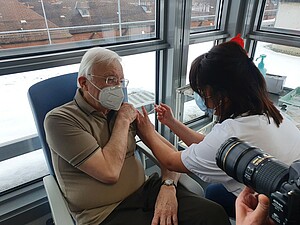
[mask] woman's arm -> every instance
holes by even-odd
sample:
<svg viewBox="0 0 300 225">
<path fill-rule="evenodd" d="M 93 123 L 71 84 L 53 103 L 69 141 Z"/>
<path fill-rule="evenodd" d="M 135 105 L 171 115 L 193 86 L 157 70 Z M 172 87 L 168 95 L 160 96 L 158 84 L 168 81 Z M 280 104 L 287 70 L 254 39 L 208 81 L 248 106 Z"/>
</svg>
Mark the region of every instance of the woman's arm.
<svg viewBox="0 0 300 225">
<path fill-rule="evenodd" d="M 175 134 L 188 146 L 189 146 L 194 143 L 198 143 L 202 141 L 203 140 L 205 136 L 191 129 L 178 120 L 173 116 L 172 110 L 168 105 L 161 103 L 161 104 L 155 107 L 155 109 L 157 113 L 157 117 L 160 122 L 165 125 L 169 127 L 172 131 Z"/>
</svg>

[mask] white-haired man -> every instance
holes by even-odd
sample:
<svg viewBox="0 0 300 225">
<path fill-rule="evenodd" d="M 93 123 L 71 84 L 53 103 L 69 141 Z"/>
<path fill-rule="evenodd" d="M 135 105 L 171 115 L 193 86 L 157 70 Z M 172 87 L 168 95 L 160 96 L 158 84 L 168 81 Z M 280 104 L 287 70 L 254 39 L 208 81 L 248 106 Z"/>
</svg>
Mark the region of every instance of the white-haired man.
<svg viewBox="0 0 300 225">
<path fill-rule="evenodd" d="M 45 127 L 48 144 L 51 150 L 54 169 L 60 187 L 66 199 L 71 213 L 78 224 L 124 225 L 177 224 L 185 225 L 216 224 L 229 224 L 229 220 L 223 209 L 218 205 L 193 194 L 177 183 L 180 174 L 163 169 L 161 178 L 156 174 L 147 179 L 140 161 L 134 157 L 136 131 L 135 120 L 137 116 L 137 111 L 130 103 L 123 103 L 123 96 L 122 87 L 127 86 L 128 82 L 124 77 L 123 71 L 119 56 L 114 52 L 104 48 L 97 47 L 88 50 L 82 59 L 79 70 L 78 79 L 78 89 L 73 101 L 55 109 L 48 113 L 45 120 Z"/>
</svg>

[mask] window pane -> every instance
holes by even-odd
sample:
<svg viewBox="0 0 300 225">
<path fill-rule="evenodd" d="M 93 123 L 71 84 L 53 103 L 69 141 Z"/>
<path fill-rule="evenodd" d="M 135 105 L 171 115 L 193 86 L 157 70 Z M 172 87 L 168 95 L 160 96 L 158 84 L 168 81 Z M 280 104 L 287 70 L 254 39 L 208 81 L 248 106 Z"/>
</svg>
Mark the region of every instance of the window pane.
<svg viewBox="0 0 300 225">
<path fill-rule="evenodd" d="M 22 0 L 16 1 L 9 0 L 7 1 L 1 1 L 0 10 L 0 45 L 2 49 L 63 43 L 93 40 L 99 40 L 101 44 L 138 40 L 142 40 L 156 37 L 155 26 L 156 0 L 151 0 L 144 1 L 140 0 L 125 1 L 125 0 L 104 1 L 92 0 L 79 1 L 75 0 L 64 1 L 58 0 L 50 0 L 34 1 Z"/>
<path fill-rule="evenodd" d="M 27 138 L 25 137 L 30 137 L 36 133 L 35 125 L 33 119 L 30 107 L 28 102 L 27 95 L 28 88 L 35 83 L 48 78 L 71 72 L 78 71 L 78 65 L 71 66 L 67 66 L 48 69 L 27 72 L 0 76 L 0 105 L 5 106 L 0 108 L 0 123 L 5 125 L 0 127 L 0 147 L 5 143 L 10 143 L 15 141 L 13 140 L 23 140 Z M 23 113 L 20 115 L 21 111 Z"/>
<path fill-rule="evenodd" d="M 78 71 L 78 65 L 70 65 L 72 66 L 67 66 L 48 69 L 8 75 L 4 76 L 0 76 L 0 103 L 3 107 L 0 108 L 0 169 L 0 180 L 2 180 L 0 187 L 0 192 L 1 192 L 43 176 L 48 173 L 48 171 L 42 151 L 36 149 L 40 149 L 40 144 L 37 137 L 37 133 L 28 100 L 27 95 L 28 88 L 35 83 L 48 78 L 71 72 Z"/>
<path fill-rule="evenodd" d="M 0 193 L 28 182 L 42 177 L 49 174 L 48 170 L 42 149 L 31 152 L 12 158 L 5 160 L 0 162 L 0 177 L 1 181 L 0 186 Z"/>
<path fill-rule="evenodd" d="M 128 92 L 128 99 L 129 103 L 133 104 L 138 110 L 141 106 L 145 106 L 148 112 L 150 112 L 150 119 L 154 124 L 155 116 L 154 111 L 153 111 L 155 99 L 155 67 L 156 65 L 155 60 L 155 56 L 156 56 L 155 52 L 149 52 L 151 53 L 146 53 L 128 56 L 122 57 L 122 62 L 124 73 L 125 78 L 129 79 Z"/>
<path fill-rule="evenodd" d="M 68 73 L 77 72 L 79 68 L 79 64 L 73 65 L 23 73 L 0 76 L 0 104 L 5 107 L 0 107 L 0 172 L 0 180 L 2 180 L 0 187 L 0 193 L 4 191 L 41 177 L 49 173 L 45 161 L 42 150 L 36 148 L 36 145 L 29 144 L 37 137 L 37 133 L 30 107 L 28 102 L 27 95 L 28 88 L 35 83 L 48 78 Z M 153 110 L 155 87 L 155 52 L 122 57 L 122 62 L 125 76 L 130 82 L 128 88 L 129 102 L 138 108 L 145 106 L 148 111 Z M 10 159 L 6 154 L 9 151 L 14 151 Z M 149 117 L 154 124 L 154 112 Z"/>
<path fill-rule="evenodd" d="M 190 33 L 194 33 L 204 31 L 217 29 L 218 25 L 218 21 L 219 5 L 220 0 L 193 0 L 192 2 L 191 23 L 191 29 Z"/>
<path fill-rule="evenodd" d="M 300 12 L 300 1 L 298 0 L 267 0 L 264 11 L 263 20 L 262 19 L 261 29 L 263 30 L 269 28 L 287 29 L 289 30 L 300 31 L 300 20 L 299 16 Z"/>
<path fill-rule="evenodd" d="M 200 110 L 195 101 L 194 102 L 193 91 L 191 90 L 189 91 L 185 91 L 183 115 L 183 122 L 188 122 L 199 117 L 204 115 L 204 112 Z M 194 44 L 189 46 L 189 50 L 187 68 L 186 84 L 189 84 L 189 73 L 191 65 L 191 64 L 195 58 L 209 51 L 213 46 L 214 42 L 212 40 L 211 42 L 207 42 Z"/>
<path fill-rule="evenodd" d="M 258 42 L 255 53 L 254 61 L 257 66 L 261 59 L 255 60 L 262 54 L 266 55 L 264 62 L 267 74 L 270 74 L 283 76 L 287 76 L 284 86 L 291 88 L 295 88 L 300 86 L 300 48 L 291 47 L 282 45 L 274 44 L 263 42 Z"/>
<path fill-rule="evenodd" d="M 187 69 L 186 84 L 190 83 L 189 82 L 189 73 L 191 65 L 194 59 L 203 54 L 207 52 L 214 46 L 214 42 L 212 41 L 208 42 L 206 42 L 189 45 L 188 61 L 187 65 Z"/>
</svg>

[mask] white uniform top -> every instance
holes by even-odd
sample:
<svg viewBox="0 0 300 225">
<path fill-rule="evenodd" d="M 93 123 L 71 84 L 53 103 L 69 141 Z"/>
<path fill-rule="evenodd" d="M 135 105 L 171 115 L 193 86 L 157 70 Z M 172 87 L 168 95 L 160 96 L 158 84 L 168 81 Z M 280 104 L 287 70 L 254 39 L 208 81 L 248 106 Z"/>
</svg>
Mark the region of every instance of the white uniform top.
<svg viewBox="0 0 300 225">
<path fill-rule="evenodd" d="M 240 117 L 233 119 L 228 119 L 219 124 L 215 125 L 210 133 L 205 137 L 203 141 L 197 144 L 193 144 L 183 151 L 181 155 L 181 159 L 186 168 L 207 182 L 215 182 L 222 183 L 226 188 L 229 191 L 236 195 L 238 195 L 244 186 L 230 177 L 217 166 L 215 158 L 219 148 L 229 137 L 236 137 L 243 141 L 245 141 L 251 146 L 255 146 L 270 154 L 282 162 L 289 165 L 294 161 L 300 158 L 300 132 L 298 129 L 289 119 L 285 118 L 278 128 L 271 117 L 269 123 L 268 118 L 263 115 L 254 115 L 252 116 Z"/>
</svg>

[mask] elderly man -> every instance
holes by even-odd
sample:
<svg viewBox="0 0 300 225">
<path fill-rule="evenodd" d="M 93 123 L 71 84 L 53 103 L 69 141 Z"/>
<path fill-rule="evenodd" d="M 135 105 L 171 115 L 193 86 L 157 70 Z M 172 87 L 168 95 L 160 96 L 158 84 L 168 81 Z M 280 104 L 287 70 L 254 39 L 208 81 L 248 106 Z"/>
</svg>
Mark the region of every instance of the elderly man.
<svg viewBox="0 0 300 225">
<path fill-rule="evenodd" d="M 55 109 L 48 113 L 45 120 L 45 127 L 47 140 L 51 150 L 54 169 L 60 187 L 66 199 L 69 209 L 78 224 L 127 225 L 174 224 L 172 225 L 229 224 L 229 221 L 223 209 L 218 205 L 193 194 L 177 183 L 180 174 L 163 169 L 161 178 L 156 174 L 147 178 L 139 160 L 134 157 L 136 131 L 135 120 L 137 116 L 137 111 L 131 104 L 123 103 L 124 94 L 121 87 L 126 87 L 128 83 L 124 76 L 119 56 L 115 52 L 99 47 L 88 50 L 82 59 L 79 70 L 78 81 L 79 87 L 73 101 Z"/>
</svg>

